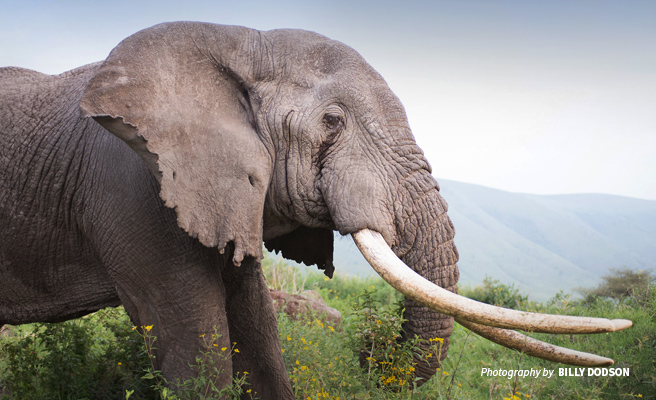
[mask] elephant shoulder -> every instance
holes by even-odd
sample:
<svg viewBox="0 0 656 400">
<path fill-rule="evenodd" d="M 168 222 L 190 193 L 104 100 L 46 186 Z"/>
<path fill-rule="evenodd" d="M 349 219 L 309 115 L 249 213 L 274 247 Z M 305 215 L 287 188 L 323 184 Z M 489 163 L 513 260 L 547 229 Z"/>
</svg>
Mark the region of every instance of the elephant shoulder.
<svg viewBox="0 0 656 400">
<path fill-rule="evenodd" d="M 103 62 L 95 62 L 55 75 L 51 75 L 27 68 L 12 66 L 0 67 L 0 82 L 4 85 L 16 85 L 32 83 L 38 83 L 41 81 L 46 81 L 52 79 L 76 77 L 82 74 L 90 73 L 89 79 L 95 73 L 102 63 Z"/>
<path fill-rule="evenodd" d="M 48 78 L 48 75 L 32 70 L 18 67 L 4 67 L 0 69 L 0 86 L 2 89 L 0 92 L 0 102 L 3 106 L 2 109 L 6 111 L 8 107 L 14 106 L 29 93 L 34 91 L 34 88 L 40 86 L 41 83 Z"/>
<path fill-rule="evenodd" d="M 99 62 L 90 64 L 56 75 L 51 75 L 43 73 L 30 69 L 19 67 L 4 67 L 0 68 L 0 85 L 3 89 L 0 93 L 1 98 L 5 102 L 9 100 L 16 101 L 17 98 L 24 97 L 32 97 L 47 96 L 49 93 L 77 91 L 81 94 L 102 63 Z"/>
<path fill-rule="evenodd" d="M 4 67 L 0 68 L 0 82 L 3 86 L 26 82 L 34 81 L 40 79 L 47 77 L 47 75 L 34 70 L 18 67 L 9 66 L 11 67 Z"/>
</svg>

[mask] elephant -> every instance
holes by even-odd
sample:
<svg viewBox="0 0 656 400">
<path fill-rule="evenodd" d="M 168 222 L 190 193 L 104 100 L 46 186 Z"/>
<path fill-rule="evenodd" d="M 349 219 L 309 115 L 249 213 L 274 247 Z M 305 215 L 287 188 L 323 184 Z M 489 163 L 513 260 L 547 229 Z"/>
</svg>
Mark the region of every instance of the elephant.
<svg viewBox="0 0 656 400">
<path fill-rule="evenodd" d="M 406 296 L 402 339 L 418 337 L 426 347 L 432 337 L 445 340 L 440 360 L 419 361 L 415 372 L 420 384 L 432 376 L 447 353 L 454 320 L 490 339 L 536 356 L 577 365 L 608 365 L 613 360 L 558 348 L 523 336 L 511 329 L 559 333 L 609 332 L 630 327 L 631 321 L 533 314 L 484 305 L 457 295 L 458 268 L 453 226 L 428 162 L 413 137 L 403 106 L 380 75 L 355 50 L 311 31 L 284 29 L 266 31 L 196 22 L 171 22 L 145 29 L 123 40 L 104 60 L 54 76 L 12 66 L 0 69 L 0 325 L 61 321 L 122 304 L 136 326 L 153 325 L 152 334 L 157 337 L 156 366 L 166 378 L 187 377 L 194 373 L 188 366 L 203 346 L 201 336 L 216 326 L 223 347 L 235 342 L 240 352 L 220 363 L 230 375 L 246 372 L 251 388 L 262 399 L 290 399 L 294 397 L 281 355 L 275 313 L 261 268 L 263 246 L 293 260 L 321 268 L 330 278 L 333 273 L 333 231 L 351 236 L 377 272 Z"/>
</svg>

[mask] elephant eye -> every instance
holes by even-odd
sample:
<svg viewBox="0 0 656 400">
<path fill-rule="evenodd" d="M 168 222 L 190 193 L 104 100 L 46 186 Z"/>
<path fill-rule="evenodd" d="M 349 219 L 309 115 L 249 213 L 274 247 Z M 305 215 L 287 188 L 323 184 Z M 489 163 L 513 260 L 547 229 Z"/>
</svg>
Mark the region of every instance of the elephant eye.
<svg viewBox="0 0 656 400">
<path fill-rule="evenodd" d="M 327 129 L 328 130 L 333 132 L 341 130 L 344 124 L 343 122 L 343 118 L 340 116 L 332 114 L 326 114 L 323 119 L 323 123 Z"/>
</svg>

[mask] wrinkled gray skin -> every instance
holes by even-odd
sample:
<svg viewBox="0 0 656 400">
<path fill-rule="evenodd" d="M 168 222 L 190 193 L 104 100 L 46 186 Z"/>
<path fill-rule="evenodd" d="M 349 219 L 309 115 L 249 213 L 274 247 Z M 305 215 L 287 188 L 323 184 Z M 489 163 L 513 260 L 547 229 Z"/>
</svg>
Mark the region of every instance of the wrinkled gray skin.
<svg viewBox="0 0 656 400">
<path fill-rule="evenodd" d="M 429 166 L 410 131 L 404 109 L 381 77 L 353 49 L 314 33 L 297 30 L 258 31 L 245 28 L 196 23 L 161 24 L 131 36 L 116 47 L 105 61 L 54 76 L 12 67 L 0 71 L 0 324 L 62 321 L 122 303 L 136 326 L 151 325 L 158 339 L 157 362 L 166 377 L 185 377 L 193 372 L 187 367 L 203 344 L 199 336 L 217 326 L 222 335 L 220 347 L 236 342 L 240 352 L 223 366 L 235 374 L 248 370 L 253 390 L 264 399 L 293 398 L 281 355 L 274 311 L 260 267 L 263 244 L 291 259 L 317 265 L 332 275 L 332 229 L 346 235 L 367 227 L 381 233 L 396 254 L 419 274 L 454 292 L 458 276 L 453 228 Z M 407 300 L 403 337 L 445 338 L 444 359 L 454 320 Z M 417 375 L 426 379 L 435 373 L 436 364 L 418 366 Z"/>
</svg>

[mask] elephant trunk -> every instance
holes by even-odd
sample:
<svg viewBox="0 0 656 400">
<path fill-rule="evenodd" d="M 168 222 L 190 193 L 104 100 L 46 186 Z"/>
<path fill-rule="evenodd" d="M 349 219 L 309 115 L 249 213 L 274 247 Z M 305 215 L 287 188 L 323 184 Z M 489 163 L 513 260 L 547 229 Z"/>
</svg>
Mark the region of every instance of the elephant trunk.
<svg viewBox="0 0 656 400">
<path fill-rule="evenodd" d="M 412 205 L 399 210 L 396 236 L 397 241 L 391 248 L 402 261 L 425 279 L 447 290 L 456 293 L 459 274 L 457 265 L 458 253 L 453 241 L 454 235 L 454 228 L 447 214 L 447 205 L 440 195 L 434 180 L 427 172 L 410 182 L 424 189 L 419 199 L 413 199 Z M 423 378 L 416 383 L 420 386 L 435 373 L 441 362 L 448 355 L 449 339 L 453 329 L 453 317 L 431 309 L 407 297 L 405 303 L 403 331 L 401 337 L 406 340 L 418 337 L 421 351 L 414 356 L 416 378 Z M 406 195 L 417 198 L 417 188 L 409 188 Z"/>
</svg>

